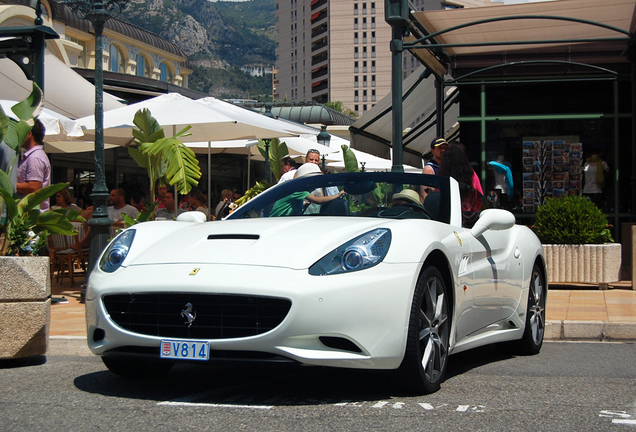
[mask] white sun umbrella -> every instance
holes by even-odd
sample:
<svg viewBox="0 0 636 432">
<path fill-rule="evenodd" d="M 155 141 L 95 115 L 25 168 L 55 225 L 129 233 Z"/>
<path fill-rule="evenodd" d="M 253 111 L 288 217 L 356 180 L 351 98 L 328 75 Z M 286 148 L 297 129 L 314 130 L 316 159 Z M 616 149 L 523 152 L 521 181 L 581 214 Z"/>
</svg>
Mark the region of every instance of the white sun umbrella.
<svg viewBox="0 0 636 432">
<path fill-rule="evenodd" d="M 360 170 L 363 166 L 366 171 L 392 171 L 392 160 L 381 158 L 371 154 L 355 149 L 350 149 L 354 153 L 359 164 Z M 404 172 L 415 173 L 421 173 L 422 169 L 403 164 Z M 330 163 L 326 165 L 336 169 L 344 169 L 344 160 Z"/>
<path fill-rule="evenodd" d="M 275 130 L 286 133 L 295 135 L 312 134 L 314 129 L 303 124 L 283 120 L 269 117 L 249 109 L 238 106 L 228 102 L 211 97 L 206 97 L 196 101 L 204 106 L 241 122 L 268 129 Z M 275 138 L 280 136 L 263 136 L 259 138 Z M 316 134 L 320 131 L 315 131 Z"/>
<path fill-rule="evenodd" d="M 105 111 L 103 124 L 104 136 L 104 142 L 124 146 L 132 143 L 132 131 L 135 127 L 133 122 L 135 114 L 138 110 L 146 108 L 163 128 L 167 137 L 172 136 L 190 124 L 189 136 L 179 138 L 183 143 L 246 139 L 272 138 L 296 135 L 282 131 L 269 129 L 242 122 L 214 110 L 210 109 L 195 101 L 177 93 L 169 93 L 121 108 Z M 95 128 L 94 116 L 89 116 L 78 119 L 84 131 L 86 137 L 94 138 Z"/>
<path fill-rule="evenodd" d="M 248 178 L 247 183 L 250 184 L 250 163 L 252 160 L 261 161 L 265 161 L 257 147 L 259 140 L 231 140 L 227 141 L 219 141 L 192 143 L 184 143 L 197 154 L 208 154 L 208 167 L 210 160 L 210 154 L 239 154 L 248 156 Z M 314 135 L 313 142 L 311 138 L 293 137 L 279 138 L 281 142 L 284 142 L 287 146 L 290 156 L 295 157 L 304 157 L 310 148 L 317 150 L 322 154 L 327 154 L 333 149 L 319 144 L 318 145 Z M 326 161 L 339 160 L 335 157 L 327 156 Z M 210 191 L 210 185 L 208 185 L 208 191 Z"/>
<path fill-rule="evenodd" d="M 365 171 L 391 171 L 392 167 L 392 160 L 379 157 L 359 150 L 350 148 L 350 142 L 343 138 L 336 136 L 332 136 L 330 147 L 336 146 L 340 148 L 342 144 L 348 146 L 356 157 L 360 169 L 364 166 Z M 337 154 L 332 154 L 333 158 L 337 158 L 337 160 L 327 163 L 327 167 L 333 168 L 337 170 L 344 170 L 345 166 L 342 152 Z M 404 171 L 406 172 L 421 173 L 421 169 L 407 165 L 403 165 Z"/>
<path fill-rule="evenodd" d="M 49 109 L 43 108 L 38 117 L 46 129 L 45 136 L 45 140 L 49 142 L 56 141 L 60 141 L 72 138 L 83 137 L 83 132 L 79 123 L 63 115 Z M 6 115 L 11 117 L 16 118 L 15 114 L 10 109 L 19 102 L 8 100 L 0 100 L 0 104 Z"/>
</svg>

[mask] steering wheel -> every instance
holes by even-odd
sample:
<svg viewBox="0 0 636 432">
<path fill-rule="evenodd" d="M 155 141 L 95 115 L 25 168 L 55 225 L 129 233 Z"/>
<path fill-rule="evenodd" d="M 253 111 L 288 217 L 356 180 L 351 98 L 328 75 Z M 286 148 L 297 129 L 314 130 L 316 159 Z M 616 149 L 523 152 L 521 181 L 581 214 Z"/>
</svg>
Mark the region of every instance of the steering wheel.
<svg viewBox="0 0 636 432">
<path fill-rule="evenodd" d="M 415 213 L 417 216 L 417 218 L 428 219 L 432 219 L 429 212 L 422 207 L 414 203 L 404 203 L 381 210 L 377 213 L 377 217 L 383 217 L 403 219 L 408 218 L 415 218 Z M 410 217 L 408 216 L 410 213 Z"/>
<path fill-rule="evenodd" d="M 404 202 L 395 207 L 406 207 L 414 211 L 419 212 L 423 212 L 429 219 L 433 219 L 431 214 L 427 209 L 420 205 L 415 203 L 408 202 Z"/>
</svg>

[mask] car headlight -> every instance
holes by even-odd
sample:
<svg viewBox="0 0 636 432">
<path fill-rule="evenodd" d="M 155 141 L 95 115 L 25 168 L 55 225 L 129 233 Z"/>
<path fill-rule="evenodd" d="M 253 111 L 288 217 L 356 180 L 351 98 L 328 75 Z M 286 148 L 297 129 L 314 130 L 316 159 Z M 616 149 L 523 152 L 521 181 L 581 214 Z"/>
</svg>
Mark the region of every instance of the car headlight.
<svg viewBox="0 0 636 432">
<path fill-rule="evenodd" d="M 374 266 L 381 262 L 388 252 L 391 241 L 391 231 L 388 229 L 375 229 L 356 238 L 342 245 L 329 253 L 309 268 L 309 274 L 318 276 L 336 274 L 363 270 Z"/>
<path fill-rule="evenodd" d="M 99 266 L 102 271 L 111 273 L 118 269 L 123 263 L 128 253 L 133 241 L 135 234 L 135 229 L 130 229 L 125 231 L 112 241 L 103 254 L 100 260 Z"/>
</svg>

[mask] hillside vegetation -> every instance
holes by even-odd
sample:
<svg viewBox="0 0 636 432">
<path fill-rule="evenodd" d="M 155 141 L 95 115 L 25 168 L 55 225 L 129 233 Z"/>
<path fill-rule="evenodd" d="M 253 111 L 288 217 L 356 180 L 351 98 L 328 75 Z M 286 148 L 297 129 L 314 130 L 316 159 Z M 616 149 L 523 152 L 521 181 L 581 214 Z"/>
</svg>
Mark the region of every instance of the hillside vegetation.
<svg viewBox="0 0 636 432">
<path fill-rule="evenodd" d="M 258 95 L 271 95 L 272 88 L 271 75 L 263 77 L 252 77 L 240 71 L 241 66 L 261 65 L 270 67 L 274 65 L 275 57 L 275 0 L 252 0 L 244 2 L 210 2 L 206 0 L 132 0 L 122 18 L 140 27 L 157 34 L 174 43 L 188 56 L 193 73 L 189 79 L 189 88 L 217 97 L 226 98 L 263 98 Z"/>
</svg>

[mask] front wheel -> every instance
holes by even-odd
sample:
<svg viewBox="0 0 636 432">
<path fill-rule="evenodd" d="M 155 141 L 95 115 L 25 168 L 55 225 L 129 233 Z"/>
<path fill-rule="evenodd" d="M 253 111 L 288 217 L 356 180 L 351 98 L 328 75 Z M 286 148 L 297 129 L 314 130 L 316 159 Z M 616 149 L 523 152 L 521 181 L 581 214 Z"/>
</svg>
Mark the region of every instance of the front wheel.
<svg viewBox="0 0 636 432">
<path fill-rule="evenodd" d="M 449 308 L 449 300 L 442 275 L 436 267 L 428 267 L 421 274 L 417 283 L 412 304 L 405 356 L 398 370 L 399 375 L 403 385 L 407 390 L 420 394 L 428 394 L 439 390 L 447 368 L 449 349 L 450 319 L 448 312 Z"/>
<path fill-rule="evenodd" d="M 534 265 L 529 287 L 528 304 L 526 314 L 526 322 L 523 336 L 519 343 L 519 351 L 523 354 L 531 355 L 538 354 L 541 349 L 544 337 L 545 329 L 545 313 L 547 289 L 542 271 L 539 266 L 536 264 Z"/>
</svg>

